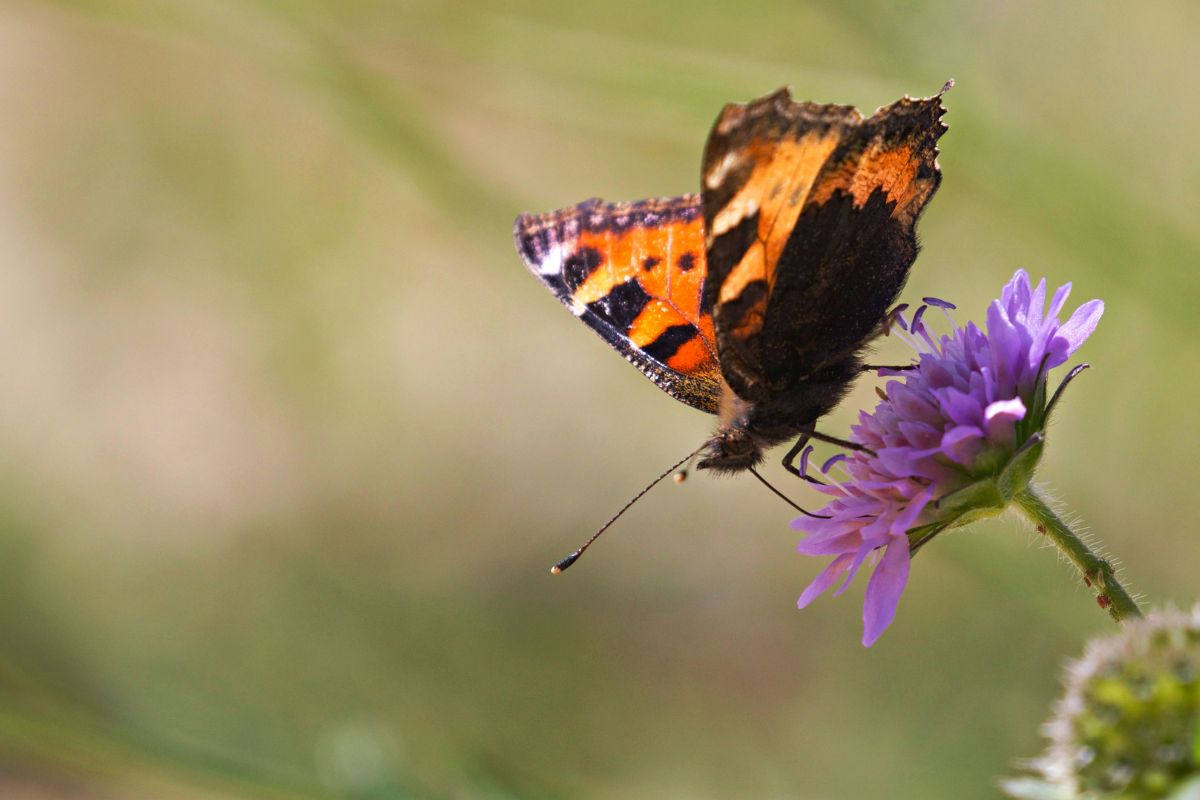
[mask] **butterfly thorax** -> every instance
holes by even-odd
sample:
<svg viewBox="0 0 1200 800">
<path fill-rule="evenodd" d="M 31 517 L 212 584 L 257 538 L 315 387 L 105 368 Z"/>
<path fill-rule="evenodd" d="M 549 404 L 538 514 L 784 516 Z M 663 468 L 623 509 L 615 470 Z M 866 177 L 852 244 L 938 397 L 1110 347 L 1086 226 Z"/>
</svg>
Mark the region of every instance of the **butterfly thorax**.
<svg viewBox="0 0 1200 800">
<path fill-rule="evenodd" d="M 765 387 L 758 400 L 748 400 L 740 396 L 726 384 L 722 384 L 719 406 L 718 428 L 706 444 L 705 457 L 696 465 L 701 469 L 709 469 L 728 474 L 743 471 L 759 464 L 763 459 L 765 451 L 811 430 L 815 422 L 834 408 L 851 386 L 853 379 L 861 370 L 861 363 L 856 356 L 847 356 L 813 374 L 798 379 L 789 386 Z"/>
</svg>

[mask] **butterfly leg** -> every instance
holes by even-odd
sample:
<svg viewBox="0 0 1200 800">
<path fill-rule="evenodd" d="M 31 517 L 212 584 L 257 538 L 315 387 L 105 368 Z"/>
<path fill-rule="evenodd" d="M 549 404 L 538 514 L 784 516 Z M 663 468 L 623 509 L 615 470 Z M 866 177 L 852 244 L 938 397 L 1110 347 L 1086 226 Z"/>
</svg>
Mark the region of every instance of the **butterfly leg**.
<svg viewBox="0 0 1200 800">
<path fill-rule="evenodd" d="M 828 519 L 831 517 L 814 513 L 802 508 L 773 486 L 752 467 L 748 469 L 754 477 L 775 494 L 796 510 L 807 517 L 821 519 Z"/>
<path fill-rule="evenodd" d="M 786 470 L 802 479 L 813 483 L 822 484 L 823 482 L 816 478 L 797 468 L 794 464 L 795 459 L 801 455 L 808 444 L 813 439 L 836 445 L 851 450 L 864 452 L 872 456 L 876 455 L 874 451 L 859 443 L 823 434 L 811 428 L 802 431 L 800 436 L 783 458 L 782 465 Z"/>
<path fill-rule="evenodd" d="M 811 430 L 806 434 L 814 439 L 839 446 L 851 450 L 864 452 L 871 455 L 875 455 L 874 451 L 859 443 L 827 435 Z"/>
<path fill-rule="evenodd" d="M 794 464 L 795 459 L 803 453 L 809 442 L 813 439 L 830 443 L 852 450 L 860 450 L 874 455 L 873 451 L 858 443 L 853 442 L 822 434 L 810 428 L 804 431 L 782 460 L 782 466 L 792 474 L 808 482 L 819 485 L 825 485 L 825 482 L 807 473 L 807 469 L 799 469 Z"/>
<path fill-rule="evenodd" d="M 785 455 L 782 461 L 782 466 L 789 472 L 802 479 L 811 481 L 815 480 L 795 467 L 793 462 L 803 451 L 811 439 L 810 432 L 804 432 L 798 439 Z"/>
<path fill-rule="evenodd" d="M 862 368 L 863 372 L 880 370 L 907 371 L 918 368 L 918 364 L 912 363 L 914 364 L 902 365 L 863 365 Z"/>
</svg>

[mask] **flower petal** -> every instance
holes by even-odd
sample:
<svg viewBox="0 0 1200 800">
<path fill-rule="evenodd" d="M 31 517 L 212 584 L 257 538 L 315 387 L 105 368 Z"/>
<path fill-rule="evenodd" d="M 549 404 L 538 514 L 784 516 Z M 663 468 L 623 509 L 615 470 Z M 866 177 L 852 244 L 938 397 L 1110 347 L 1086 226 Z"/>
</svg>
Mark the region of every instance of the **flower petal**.
<svg viewBox="0 0 1200 800">
<path fill-rule="evenodd" d="M 1015 390 L 1016 378 L 1020 364 L 1027 350 L 1023 345 L 1021 334 L 1016 325 L 1011 322 L 1004 309 L 997 303 L 993 302 L 987 311 L 987 335 L 992 365 L 994 369 L 997 383 L 1003 393 Z"/>
<path fill-rule="evenodd" d="M 900 598 L 906 586 L 910 568 L 910 557 L 907 537 L 897 536 L 888 545 L 882 559 L 876 567 L 867 587 L 863 611 L 864 634 L 862 640 L 863 646 L 870 647 L 893 621 Z"/>
<path fill-rule="evenodd" d="M 1059 328 L 1056 338 L 1065 339 L 1068 344 L 1067 355 L 1072 354 L 1094 331 L 1104 311 L 1104 304 L 1102 300 L 1094 299 L 1080 306 L 1072 315 L 1068 321 Z"/>
<path fill-rule="evenodd" d="M 1057 319 L 1058 315 L 1061 311 L 1072 290 L 1072 283 L 1068 282 L 1056 290 L 1046 315 L 1046 319 Z"/>
<path fill-rule="evenodd" d="M 1042 315 L 1044 311 L 1045 301 L 1046 282 L 1043 277 L 1034 288 L 1029 303 L 1029 309 L 1026 318 L 1027 324 L 1035 324 L 1040 325 L 1043 319 Z"/>
<path fill-rule="evenodd" d="M 856 551 L 861 542 L 860 525 L 855 525 L 852 530 L 831 532 L 827 535 L 817 534 L 811 535 L 797 545 L 797 551 L 805 555 L 816 556 L 838 555 Z"/>
<path fill-rule="evenodd" d="M 910 422 L 904 421 L 899 424 L 899 431 L 910 446 L 923 449 L 937 446 L 941 439 L 940 429 L 924 423 Z"/>
<path fill-rule="evenodd" d="M 907 386 L 896 381 L 891 381 L 887 387 L 887 396 L 902 418 L 934 424 L 939 423 L 941 416 L 936 404 Z"/>
<path fill-rule="evenodd" d="M 1018 396 L 1009 400 L 998 401 L 990 404 L 985 411 L 985 425 L 988 440 L 996 444 L 1009 445 L 1015 444 L 1013 439 L 1016 422 L 1024 418 L 1027 410 L 1024 403 Z"/>
<path fill-rule="evenodd" d="M 860 528 L 855 546 L 856 550 L 853 560 L 840 585 L 834 592 L 834 596 L 839 596 L 846 591 L 861 566 L 868 556 L 887 540 L 887 524 L 884 516 L 877 516 Z"/>
<path fill-rule="evenodd" d="M 982 446 L 981 442 L 984 438 L 984 433 L 979 427 L 968 425 L 960 425 L 953 428 L 942 437 L 941 446 L 944 453 L 952 460 L 964 466 L 970 465 L 978 454 Z"/>
<path fill-rule="evenodd" d="M 932 393 L 939 402 L 943 419 L 961 425 L 980 425 L 983 421 L 983 415 L 984 407 L 980 391 L 965 391 L 957 388 L 935 389 Z"/>
<path fill-rule="evenodd" d="M 864 561 L 869 554 L 873 552 L 875 548 L 864 545 L 859 548 L 850 567 L 846 573 L 842 582 L 838 588 L 834 590 L 834 596 L 840 596 L 846 591 Z"/>
<path fill-rule="evenodd" d="M 917 519 L 932 497 L 932 493 L 927 490 L 911 500 L 907 508 L 891 523 L 890 532 L 893 536 L 905 535 L 915 524 Z"/>
<path fill-rule="evenodd" d="M 805 609 L 812 601 L 826 590 L 837 578 L 843 572 L 848 568 L 853 558 L 851 554 L 844 554 L 833 561 L 816 577 L 802 593 L 797 602 L 798 609 Z"/>
<path fill-rule="evenodd" d="M 1031 291 L 1030 277 L 1024 268 L 1020 268 L 1014 274 L 1007 285 L 1002 289 L 1000 304 L 1010 317 L 1015 317 L 1018 309 L 1027 308 Z"/>
</svg>

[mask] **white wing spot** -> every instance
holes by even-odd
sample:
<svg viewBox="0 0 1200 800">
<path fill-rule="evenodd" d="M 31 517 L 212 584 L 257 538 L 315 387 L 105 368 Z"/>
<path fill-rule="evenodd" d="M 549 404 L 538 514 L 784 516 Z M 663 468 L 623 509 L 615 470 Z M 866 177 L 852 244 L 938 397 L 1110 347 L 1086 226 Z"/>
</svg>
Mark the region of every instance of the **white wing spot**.
<svg viewBox="0 0 1200 800">
<path fill-rule="evenodd" d="M 548 250 L 538 267 L 538 274 L 545 276 L 556 275 L 560 273 L 563 260 L 563 245 L 555 242 Z"/>
<path fill-rule="evenodd" d="M 731 150 L 723 157 L 721 161 L 710 170 L 706 177 L 706 184 L 709 189 L 716 189 L 723 182 L 729 171 L 735 167 L 742 160 L 739 151 Z"/>
<path fill-rule="evenodd" d="M 754 215 L 759 209 L 757 201 L 751 197 L 744 198 L 739 194 L 715 216 L 713 221 L 711 235 L 719 236 L 734 228 L 745 219 Z"/>
</svg>

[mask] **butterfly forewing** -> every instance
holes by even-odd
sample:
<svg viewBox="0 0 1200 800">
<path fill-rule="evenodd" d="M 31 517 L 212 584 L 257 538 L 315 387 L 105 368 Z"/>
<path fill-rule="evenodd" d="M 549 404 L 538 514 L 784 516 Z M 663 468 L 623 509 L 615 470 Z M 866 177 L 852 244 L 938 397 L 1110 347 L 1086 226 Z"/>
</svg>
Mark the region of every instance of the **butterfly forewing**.
<svg viewBox="0 0 1200 800">
<path fill-rule="evenodd" d="M 797 386 L 829 364 L 842 362 L 865 344 L 900 291 L 917 252 L 914 224 L 939 183 L 936 142 L 944 130 L 940 96 L 923 100 L 902 99 L 866 120 L 852 107 L 792 102 L 786 89 L 748 104 L 727 106 L 709 136 L 702 172 L 702 202 L 706 226 L 709 279 L 705 294 L 706 305 L 714 308 L 718 350 L 725 379 L 739 396 L 755 402 Z"/>
</svg>

